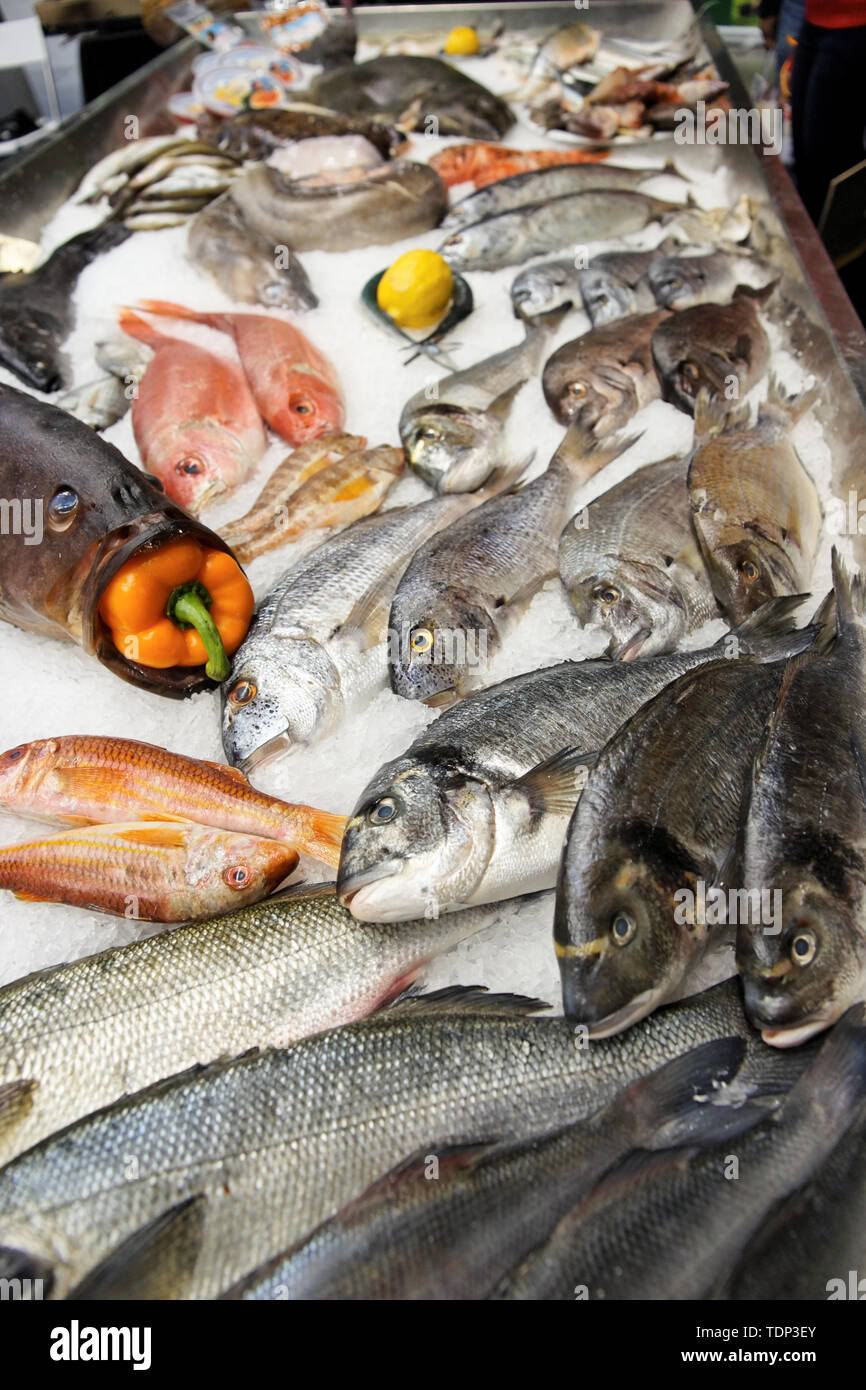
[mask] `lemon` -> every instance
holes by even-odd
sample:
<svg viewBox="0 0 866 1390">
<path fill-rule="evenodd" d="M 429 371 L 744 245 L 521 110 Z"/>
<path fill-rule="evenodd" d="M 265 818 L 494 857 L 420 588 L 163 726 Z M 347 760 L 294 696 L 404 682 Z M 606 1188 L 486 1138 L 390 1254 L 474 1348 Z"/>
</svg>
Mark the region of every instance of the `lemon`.
<svg viewBox="0 0 866 1390">
<path fill-rule="evenodd" d="M 383 274 L 377 289 L 378 306 L 391 317 L 401 328 L 418 329 L 433 325 L 441 319 L 453 293 L 453 277 L 450 267 L 440 255 L 430 250 L 414 250 L 401 255 Z"/>
<path fill-rule="evenodd" d="M 458 55 L 469 55 L 478 53 L 480 46 L 477 33 L 474 28 L 467 26 L 457 26 L 449 33 L 444 46 L 444 50 L 447 54 Z"/>
</svg>

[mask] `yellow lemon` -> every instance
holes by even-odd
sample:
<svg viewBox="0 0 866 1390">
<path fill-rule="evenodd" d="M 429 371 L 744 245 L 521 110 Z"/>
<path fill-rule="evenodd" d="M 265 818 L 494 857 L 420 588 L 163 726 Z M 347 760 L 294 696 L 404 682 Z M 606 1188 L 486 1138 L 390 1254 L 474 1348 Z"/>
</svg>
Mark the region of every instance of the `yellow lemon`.
<svg viewBox="0 0 866 1390">
<path fill-rule="evenodd" d="M 467 26 L 457 26 L 449 33 L 444 46 L 444 51 L 449 54 L 456 55 L 469 55 L 478 53 L 480 46 L 477 33 L 474 28 Z"/>
<path fill-rule="evenodd" d="M 453 277 L 450 267 L 440 255 L 430 250 L 412 250 L 399 257 L 382 276 L 377 289 L 377 304 L 402 328 L 418 329 L 433 325 L 441 319 L 453 294 Z"/>
</svg>

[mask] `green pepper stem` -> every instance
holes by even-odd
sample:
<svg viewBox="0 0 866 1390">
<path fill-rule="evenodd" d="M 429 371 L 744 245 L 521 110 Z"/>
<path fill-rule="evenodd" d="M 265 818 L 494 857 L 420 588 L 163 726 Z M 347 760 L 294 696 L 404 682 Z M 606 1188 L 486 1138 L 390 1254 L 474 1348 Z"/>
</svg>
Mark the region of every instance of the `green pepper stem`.
<svg viewBox="0 0 866 1390">
<path fill-rule="evenodd" d="M 195 580 L 177 587 L 170 596 L 164 612 L 180 629 L 195 628 L 206 650 L 208 658 L 205 667 L 206 674 L 215 681 L 222 682 L 228 677 L 231 667 L 220 633 L 208 610 L 212 602 L 211 595 L 199 581 Z"/>
</svg>

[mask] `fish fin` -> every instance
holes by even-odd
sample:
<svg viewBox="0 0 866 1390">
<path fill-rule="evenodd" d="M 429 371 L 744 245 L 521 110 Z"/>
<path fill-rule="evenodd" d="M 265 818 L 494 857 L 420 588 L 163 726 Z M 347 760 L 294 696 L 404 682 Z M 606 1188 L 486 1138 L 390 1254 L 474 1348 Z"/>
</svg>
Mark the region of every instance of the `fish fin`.
<svg viewBox="0 0 866 1390">
<path fill-rule="evenodd" d="M 42 1280 L 42 1290 L 36 1297 L 43 1296 L 51 1291 L 55 1281 L 53 1265 L 47 1260 L 11 1246 L 0 1245 L 0 1278 L 7 1279 Z"/>
<path fill-rule="evenodd" d="M 129 779 L 122 773 L 109 772 L 96 766 L 76 765 L 57 769 L 52 775 L 52 782 L 62 794 L 74 797 L 79 800 L 103 799 L 107 788 L 127 790 L 129 786 Z"/>
<path fill-rule="evenodd" d="M 129 843 L 158 848 L 181 848 L 185 845 L 192 822 L 185 820 L 164 818 L 159 821 L 135 824 L 127 826 L 107 827 L 109 834 Z"/>
<path fill-rule="evenodd" d="M 309 883 L 303 880 L 299 880 L 272 894 L 262 902 L 269 904 L 277 902 L 291 902 L 296 899 L 303 900 L 322 900 L 336 897 L 336 881 L 329 881 L 317 883 Z"/>
<path fill-rule="evenodd" d="M 663 1148 L 689 1142 L 704 1129 L 706 1113 L 718 1108 L 712 1104 L 712 1098 L 724 1094 L 718 1089 L 732 1080 L 741 1066 L 746 1050 L 746 1040 L 738 1035 L 713 1040 L 685 1053 L 632 1085 L 623 1098 L 634 1107 L 637 1124 L 636 1147 Z"/>
<path fill-rule="evenodd" d="M 792 616 L 810 596 L 805 594 L 776 596 L 758 607 L 739 624 L 733 627 L 713 645 L 723 651 L 730 637 L 735 637 L 746 654 L 754 654 L 760 652 L 765 642 L 797 630 Z"/>
<path fill-rule="evenodd" d="M 485 985 L 454 985 L 427 993 L 406 993 L 399 997 L 380 1014 L 372 1017 L 393 1017 L 404 1013 L 413 1016 L 432 1014 L 460 1014 L 471 1015 L 486 1014 L 519 1017 L 549 1009 L 552 1005 L 538 999 L 522 995 L 489 993 Z"/>
<path fill-rule="evenodd" d="M 487 408 L 487 413 L 495 417 L 501 422 L 505 421 L 516 396 L 530 378 L 528 376 L 509 387 L 492 400 Z"/>
<path fill-rule="evenodd" d="M 203 1194 L 196 1194 L 171 1207 L 123 1241 L 98 1264 L 90 1270 L 68 1296 L 71 1300 L 164 1300 L 182 1296 L 195 1267 L 201 1248 L 206 1199 Z"/>
<path fill-rule="evenodd" d="M 728 409 L 726 402 L 717 396 L 711 396 L 704 386 L 698 392 L 695 405 L 695 441 L 697 445 L 723 432 L 748 425 L 751 419 L 751 406 L 745 403 L 733 409 Z"/>
<path fill-rule="evenodd" d="M 228 327 L 226 316 L 218 313 L 199 312 L 185 307 L 172 302 L 155 299 L 147 299 L 139 302 L 136 308 L 148 313 L 194 322 L 225 331 Z"/>
<path fill-rule="evenodd" d="M 689 183 L 693 182 L 692 177 L 678 167 L 674 159 L 668 158 L 660 169 L 652 171 L 653 176 L 657 175 L 665 174 L 676 177 L 685 182 Z"/>
<path fill-rule="evenodd" d="M 866 1001 L 855 1004 L 844 1013 L 822 1043 L 815 1059 L 791 1091 L 785 1102 L 786 1112 L 790 1101 L 792 1112 L 804 1098 L 808 1105 L 809 1097 L 819 1095 L 826 1100 L 828 1127 L 843 1113 L 862 1103 L 866 1092 Z"/>
<path fill-rule="evenodd" d="M 819 605 L 810 621 L 809 626 L 816 629 L 816 636 L 814 645 L 822 650 L 829 646 L 836 633 L 837 623 L 835 593 L 832 588 Z"/>
<path fill-rule="evenodd" d="M 163 333 L 152 325 L 148 323 L 131 309 L 124 306 L 118 312 L 118 323 L 123 332 L 157 350 L 160 345 L 171 340 L 170 336 Z"/>
<path fill-rule="evenodd" d="M 599 441 L 590 430 L 578 423 L 572 423 L 568 428 L 554 455 L 553 460 L 563 464 L 572 474 L 576 483 L 582 485 L 639 441 L 645 431 L 625 435 L 619 433 Z"/>
<path fill-rule="evenodd" d="M 534 810 L 538 813 L 549 812 L 561 814 L 570 814 L 576 805 L 590 769 L 598 759 L 599 750 L 588 751 L 570 748 L 561 751 L 540 763 L 510 784 L 512 788 L 526 794 Z"/>
<path fill-rule="evenodd" d="M 383 641 L 387 628 L 391 604 L 386 587 L 382 583 L 378 583 L 360 596 L 351 609 L 345 620 L 334 629 L 331 636 L 338 636 L 354 641 L 362 651 L 378 645 Z"/>
<path fill-rule="evenodd" d="M 210 760 L 200 760 L 207 766 L 214 768 L 221 773 L 229 776 L 245 786 L 249 786 L 249 780 L 245 773 L 239 768 L 233 767 Z"/>
<path fill-rule="evenodd" d="M 346 816 L 320 811 L 314 811 L 311 818 L 311 828 L 304 833 L 302 848 L 309 855 L 331 867 L 336 867 L 339 863 L 342 840 L 348 820 Z"/>
<path fill-rule="evenodd" d="M 866 579 L 861 572 L 856 573 L 852 578 L 837 548 L 833 546 L 831 561 L 838 631 L 841 632 L 845 627 L 855 624 L 862 624 L 866 610 Z"/>
<path fill-rule="evenodd" d="M 738 299 L 752 301 L 759 307 L 765 306 L 772 297 L 779 282 L 778 277 L 765 286 L 756 288 L 744 283 L 737 286 L 732 297 L 732 303 Z"/>
<path fill-rule="evenodd" d="M 33 903 L 50 902 L 55 900 L 37 893 L 24 890 L 13 890 L 13 896 L 20 901 Z"/>
<path fill-rule="evenodd" d="M 39 1085 L 37 1079 L 25 1078 L 0 1085 L 0 1135 L 6 1136 L 26 1117 L 33 1105 L 34 1095 Z"/>
<path fill-rule="evenodd" d="M 435 1146 L 435 1153 L 431 1153 L 431 1144 L 426 1144 L 403 1158 L 392 1168 L 341 1209 L 337 1219 L 341 1220 L 379 1198 L 388 1194 L 404 1184 L 412 1184 L 427 1178 L 431 1158 L 435 1158 L 437 1176 L 441 1178 L 449 1173 L 472 1170 L 481 1158 L 490 1153 L 498 1144 L 499 1140 L 490 1139 L 472 1143 Z"/>
</svg>

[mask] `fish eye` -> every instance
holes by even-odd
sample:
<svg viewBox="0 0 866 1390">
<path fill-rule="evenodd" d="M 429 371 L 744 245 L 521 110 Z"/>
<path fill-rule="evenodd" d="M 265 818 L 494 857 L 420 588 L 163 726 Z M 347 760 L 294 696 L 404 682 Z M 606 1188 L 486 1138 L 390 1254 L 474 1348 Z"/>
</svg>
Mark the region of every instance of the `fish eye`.
<svg viewBox="0 0 866 1390">
<path fill-rule="evenodd" d="M 393 799 L 385 796 L 372 807 L 368 813 L 368 820 L 375 825 L 381 825 L 389 822 L 397 815 L 397 808 Z"/>
<path fill-rule="evenodd" d="M 610 934 L 615 946 L 625 946 L 632 940 L 636 933 L 636 924 L 633 918 L 627 911 L 621 909 L 613 915 L 610 925 Z"/>
<path fill-rule="evenodd" d="M 669 277 L 667 284 L 668 289 L 677 290 L 683 286 L 683 280 L 678 276 Z"/>
<path fill-rule="evenodd" d="M 593 598 L 598 601 L 608 605 L 614 605 L 620 600 L 621 594 L 619 590 L 612 585 L 600 585 L 593 592 Z"/>
<path fill-rule="evenodd" d="M 190 476 L 195 476 L 204 472 L 204 463 L 198 456 L 192 455 L 184 458 L 177 463 L 174 470 L 179 474 Z"/>
<path fill-rule="evenodd" d="M 802 967 L 809 965 L 814 959 L 817 953 L 818 945 L 816 934 L 810 929 L 804 929 L 797 932 L 791 940 L 789 948 L 790 958 L 795 965 Z"/>
<path fill-rule="evenodd" d="M 249 867 L 245 864 L 236 864 L 224 870 L 223 874 L 223 878 L 226 884 L 231 888 L 236 889 L 240 889 L 248 885 L 252 877 L 252 873 Z"/>
<path fill-rule="evenodd" d="M 281 303 L 282 297 L 282 286 L 277 282 L 271 282 L 264 286 L 262 292 L 262 298 L 270 303 L 277 304 Z"/>
<path fill-rule="evenodd" d="M 253 682 L 245 680 L 240 680 L 233 688 L 230 692 L 228 697 L 230 702 L 235 705 L 243 705 L 247 704 L 254 699 L 257 693 L 257 687 Z"/>
<path fill-rule="evenodd" d="M 440 436 L 440 432 L 438 428 L 431 425 L 423 427 L 420 431 L 420 437 L 430 440 L 437 440 Z"/>
<path fill-rule="evenodd" d="M 738 567 L 744 579 L 749 583 L 753 583 L 759 576 L 759 570 L 757 565 L 752 561 L 747 559 L 742 561 Z"/>
<path fill-rule="evenodd" d="M 595 302 L 599 305 L 603 305 L 609 302 L 609 297 L 606 293 L 602 292 L 598 292 L 595 298 Z"/>
<path fill-rule="evenodd" d="M 314 410 L 313 404 L 306 397 L 292 403 L 291 408 L 297 415 L 306 416 L 313 414 Z"/>
<path fill-rule="evenodd" d="M 69 488 L 60 488 L 54 494 L 48 504 L 48 525 L 54 532 L 64 532 L 71 526 L 79 510 L 80 500 L 77 493 Z"/>
<path fill-rule="evenodd" d="M 568 389 L 568 393 L 575 398 L 580 398 L 587 394 L 587 388 L 585 384 L 577 382 L 569 384 Z"/>
<path fill-rule="evenodd" d="M 7 751 L 3 756 L 2 754 L 2 760 L 7 762 L 18 761 L 24 754 L 25 750 L 24 746 L 20 746 Z"/>
<path fill-rule="evenodd" d="M 681 371 L 681 375 L 685 382 L 693 384 L 699 381 L 700 377 L 700 372 L 695 363 L 688 361 L 682 364 Z"/>
<path fill-rule="evenodd" d="M 418 628 L 413 631 L 410 638 L 410 646 L 414 652 L 421 653 L 429 651 L 433 644 L 433 634 L 428 628 Z"/>
</svg>

